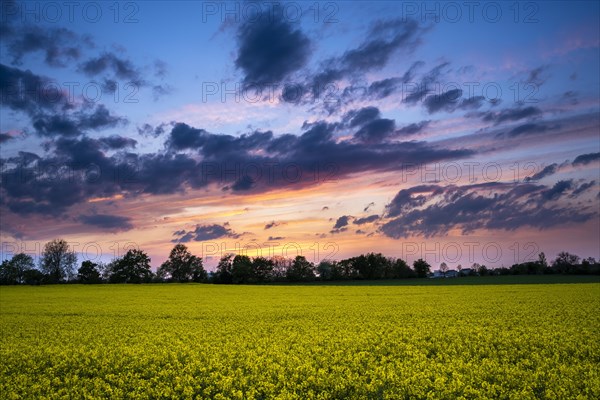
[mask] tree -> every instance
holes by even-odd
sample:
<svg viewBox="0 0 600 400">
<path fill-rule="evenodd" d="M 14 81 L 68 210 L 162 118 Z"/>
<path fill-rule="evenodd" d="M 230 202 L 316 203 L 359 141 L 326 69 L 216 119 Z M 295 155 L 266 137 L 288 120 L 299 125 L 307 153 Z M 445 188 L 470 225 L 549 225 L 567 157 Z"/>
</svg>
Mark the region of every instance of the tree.
<svg viewBox="0 0 600 400">
<path fill-rule="evenodd" d="M 448 267 L 446 263 L 444 262 L 443 261 L 440 265 L 439 269 L 441 273 L 445 276 L 446 272 L 448 271 Z M 462 270 L 462 267 L 461 268 Z"/>
<path fill-rule="evenodd" d="M 177 244 L 171 251 L 168 259 L 158 268 L 157 275 L 164 278 L 169 278 L 174 281 L 179 282 L 186 282 L 190 281 L 200 282 L 206 279 L 207 274 L 203 267 L 202 258 L 192 255 L 184 244 Z"/>
<path fill-rule="evenodd" d="M 314 272 L 315 268 L 313 264 L 307 260 L 304 256 L 299 256 L 295 257 L 290 267 L 287 271 L 286 276 L 289 281 L 307 281 L 314 280 L 315 276 Z"/>
<path fill-rule="evenodd" d="M 272 259 L 268 259 L 264 257 L 254 257 L 252 264 L 256 280 L 259 282 L 264 282 L 272 280 L 273 276 L 274 265 L 274 261 Z"/>
<path fill-rule="evenodd" d="M 580 257 L 576 255 L 566 252 L 560 252 L 557 257 L 554 261 L 552 265 L 553 269 L 560 273 L 570 273 L 574 272 L 578 263 L 579 263 Z"/>
<path fill-rule="evenodd" d="M 214 275 L 214 283 L 223 283 L 225 284 L 232 283 L 232 261 L 235 255 L 231 254 L 225 254 L 220 260 L 217 266 L 216 271 Z"/>
<path fill-rule="evenodd" d="M 237 284 L 238 283 L 252 283 L 256 282 L 253 269 L 253 264 L 251 260 L 248 256 L 244 255 L 236 255 L 233 259 L 231 268 L 232 282 Z"/>
<path fill-rule="evenodd" d="M 333 262 L 328 260 L 322 260 L 318 265 L 316 269 L 318 273 L 320 280 L 326 281 L 327 280 L 332 280 L 334 267 Z"/>
<path fill-rule="evenodd" d="M 141 250 L 131 249 L 121 258 L 114 260 L 108 267 L 110 271 L 109 281 L 112 283 L 137 283 L 150 282 L 152 278 L 153 274 L 150 268 L 150 262 L 151 260 L 146 253 Z"/>
<path fill-rule="evenodd" d="M 89 260 L 86 260 L 82 262 L 81 266 L 78 270 L 78 278 L 79 282 L 89 284 L 98 283 L 102 283 L 101 274 L 98 268 L 98 264 L 95 263 Z"/>
<path fill-rule="evenodd" d="M 542 269 L 544 269 L 548 267 L 548 265 L 546 257 L 544 252 L 540 252 L 538 258 L 538 263 Z"/>
<path fill-rule="evenodd" d="M 389 271 L 386 275 L 386 278 L 391 279 L 398 279 L 415 278 L 416 276 L 415 272 L 410 267 L 403 259 L 399 258 L 392 262 L 389 267 Z"/>
<path fill-rule="evenodd" d="M 22 253 L 14 255 L 10 260 L 4 260 L 0 266 L 0 284 L 19 284 L 24 283 L 24 275 L 27 270 L 35 269 L 33 258 L 29 255 Z"/>
<path fill-rule="evenodd" d="M 419 278 L 426 278 L 429 274 L 431 270 L 431 266 L 424 260 L 423 259 L 419 259 L 413 262 L 413 268 Z"/>
<path fill-rule="evenodd" d="M 69 249 L 68 243 L 62 239 L 54 239 L 53 241 L 46 243 L 40 261 L 40 270 L 46 275 L 49 282 L 53 283 L 57 283 L 63 280 L 67 280 L 72 277 L 77 258 L 75 253 Z"/>
</svg>

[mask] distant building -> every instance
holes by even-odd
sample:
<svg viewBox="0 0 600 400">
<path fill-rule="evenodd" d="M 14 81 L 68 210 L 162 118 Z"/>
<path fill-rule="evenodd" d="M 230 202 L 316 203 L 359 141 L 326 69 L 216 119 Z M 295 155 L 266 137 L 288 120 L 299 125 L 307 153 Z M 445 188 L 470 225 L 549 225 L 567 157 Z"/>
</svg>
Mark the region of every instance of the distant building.
<svg viewBox="0 0 600 400">
<path fill-rule="evenodd" d="M 433 271 L 429 276 L 429 278 L 443 278 L 444 276 L 444 275 L 441 271 L 437 270 Z"/>
<path fill-rule="evenodd" d="M 465 268 L 460 271 L 460 276 L 468 276 L 473 274 L 473 269 L 469 268 Z"/>
<path fill-rule="evenodd" d="M 446 270 L 445 277 L 448 278 L 453 278 L 458 277 L 458 271 L 456 270 L 448 270 L 447 272 Z"/>
</svg>

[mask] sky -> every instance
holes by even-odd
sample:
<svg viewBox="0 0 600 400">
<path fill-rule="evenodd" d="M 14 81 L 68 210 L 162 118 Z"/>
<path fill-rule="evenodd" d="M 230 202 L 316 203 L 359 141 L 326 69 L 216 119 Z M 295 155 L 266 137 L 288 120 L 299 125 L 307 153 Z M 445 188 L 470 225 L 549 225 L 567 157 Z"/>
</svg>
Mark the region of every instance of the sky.
<svg viewBox="0 0 600 400">
<path fill-rule="evenodd" d="M 293 257 L 303 255 L 313 262 L 375 252 L 409 261 L 424 257 L 434 268 L 444 261 L 451 268 L 479 263 L 494 268 L 537 259 L 542 250 L 550 261 L 561 251 L 600 259 L 600 12 L 598 2 L 334 2 L 160 2 L 0 2 L 0 256 L 3 260 L 21 251 L 38 258 L 45 242 L 64 237 L 81 260 L 107 262 L 134 247 L 146 251 L 157 269 L 176 243 L 183 243 L 211 269 L 225 253 Z"/>
</svg>

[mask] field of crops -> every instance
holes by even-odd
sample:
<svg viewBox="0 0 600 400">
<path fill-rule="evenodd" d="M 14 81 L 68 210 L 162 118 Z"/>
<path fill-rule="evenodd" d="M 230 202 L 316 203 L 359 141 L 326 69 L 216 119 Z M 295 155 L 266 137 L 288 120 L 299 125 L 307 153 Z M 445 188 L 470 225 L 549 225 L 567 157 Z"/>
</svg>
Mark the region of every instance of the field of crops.
<svg viewBox="0 0 600 400">
<path fill-rule="evenodd" d="M 0 287 L 0 398 L 132 398 L 337 399 L 422 398 L 461 399 L 600 398 L 600 283 L 580 284 L 409 286 L 239 286 L 186 284 Z"/>
</svg>

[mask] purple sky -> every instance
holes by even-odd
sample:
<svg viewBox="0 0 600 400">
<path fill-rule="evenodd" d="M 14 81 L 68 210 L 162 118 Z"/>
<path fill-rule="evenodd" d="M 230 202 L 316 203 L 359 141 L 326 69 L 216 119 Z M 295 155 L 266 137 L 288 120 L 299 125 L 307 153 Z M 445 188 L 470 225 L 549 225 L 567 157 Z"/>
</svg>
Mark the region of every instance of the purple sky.
<svg viewBox="0 0 600 400">
<path fill-rule="evenodd" d="M 59 236 L 71 242 L 81 259 L 108 261 L 133 246 L 147 250 L 157 268 L 176 242 L 183 242 L 210 267 L 224 252 L 292 256 L 301 253 L 315 263 L 324 258 L 339 259 L 371 251 L 407 259 L 426 258 L 434 267 L 445 261 L 451 267 L 479 262 L 494 267 L 534 259 L 543 250 L 551 261 L 562 249 L 586 257 L 600 257 L 599 185 L 600 181 L 600 10 L 597 2 L 399 2 L 76 2 L 2 2 L 0 19 L 0 165 L 1 259 L 23 250 L 36 256 L 45 242 Z"/>
</svg>

